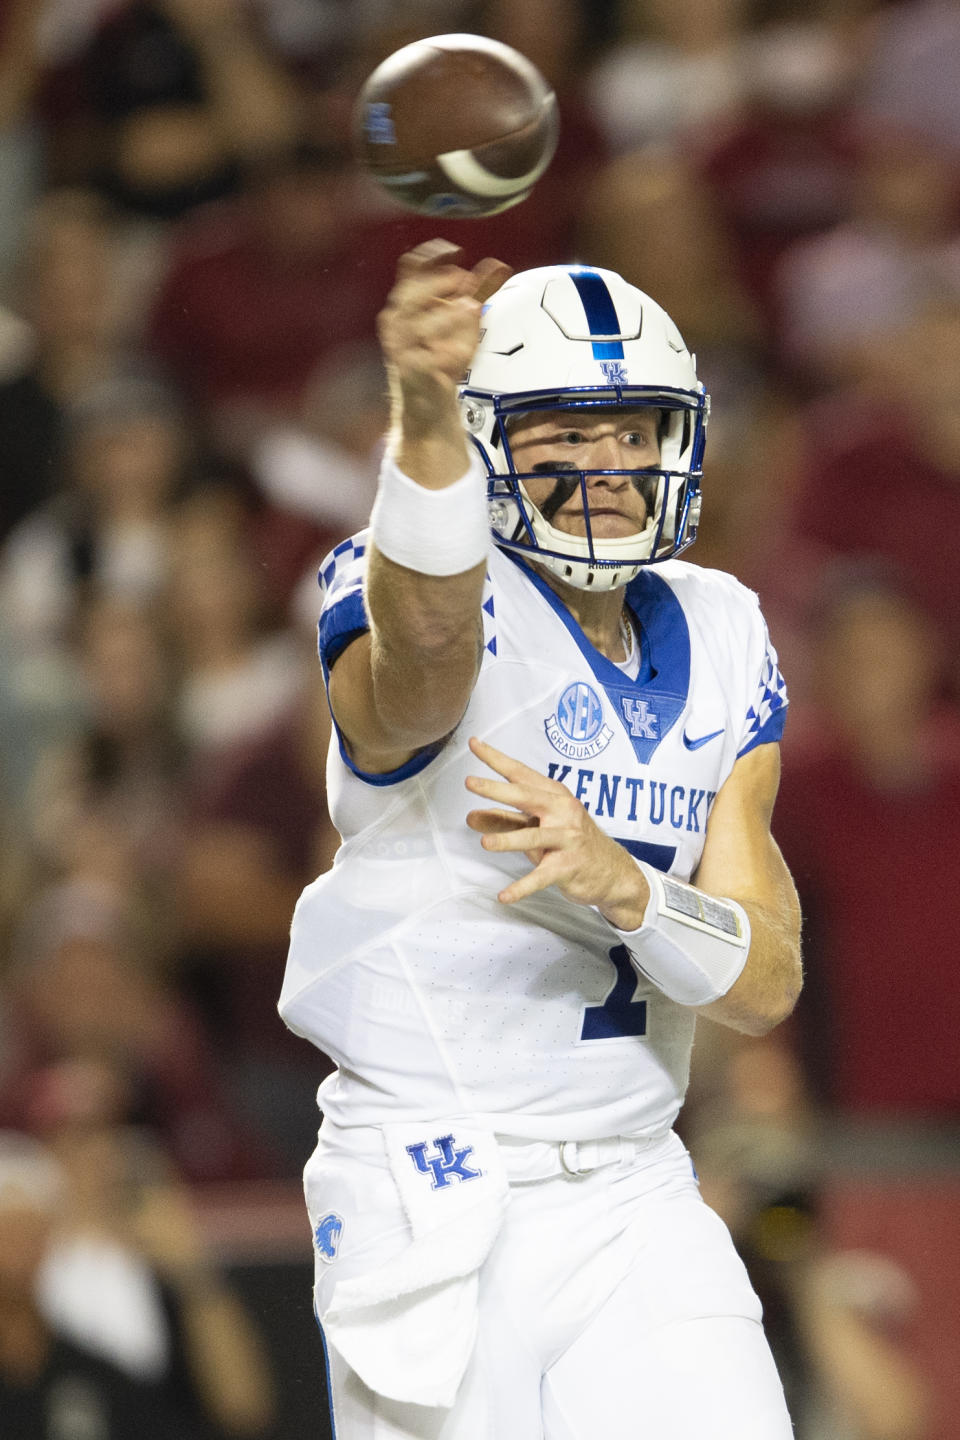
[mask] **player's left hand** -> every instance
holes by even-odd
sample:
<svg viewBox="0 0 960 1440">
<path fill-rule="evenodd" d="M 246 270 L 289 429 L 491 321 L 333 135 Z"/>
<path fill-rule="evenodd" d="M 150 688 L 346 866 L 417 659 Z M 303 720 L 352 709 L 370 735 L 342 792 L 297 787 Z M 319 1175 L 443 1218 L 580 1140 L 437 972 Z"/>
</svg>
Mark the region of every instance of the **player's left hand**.
<svg viewBox="0 0 960 1440">
<path fill-rule="evenodd" d="M 484 849 L 525 853 L 534 867 L 527 875 L 507 886 L 497 897 L 502 903 L 511 904 L 553 885 L 569 900 L 588 906 L 596 906 L 609 922 L 621 930 L 634 930 L 641 925 L 650 893 L 645 878 L 623 847 L 605 833 L 564 785 L 547 777 L 473 736 L 469 742 L 471 751 L 503 780 L 470 775 L 465 783 L 470 792 L 512 808 L 470 811 L 467 826 L 481 834 Z"/>
</svg>

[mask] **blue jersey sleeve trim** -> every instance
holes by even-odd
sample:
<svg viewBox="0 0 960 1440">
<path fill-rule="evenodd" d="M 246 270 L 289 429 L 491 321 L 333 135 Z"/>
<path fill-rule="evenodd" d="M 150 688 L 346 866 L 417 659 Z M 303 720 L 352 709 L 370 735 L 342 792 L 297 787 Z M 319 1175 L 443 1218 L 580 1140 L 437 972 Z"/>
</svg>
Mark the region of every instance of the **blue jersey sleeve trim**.
<svg viewBox="0 0 960 1440">
<path fill-rule="evenodd" d="M 334 604 L 321 615 L 318 628 L 318 647 L 329 702 L 329 678 L 332 667 L 351 641 L 369 630 L 369 623 L 361 591 L 355 591 Z M 383 787 L 399 783 L 422 771 L 433 760 L 443 747 L 443 739 L 426 747 L 397 769 L 382 773 L 365 772 L 356 765 L 346 750 L 341 730 L 330 710 L 337 738 L 339 753 L 344 765 L 356 776 L 369 785 Z"/>
<path fill-rule="evenodd" d="M 780 741 L 784 731 L 788 707 L 784 705 L 772 713 L 764 725 L 755 733 L 751 736 L 748 742 L 738 753 L 737 759 L 746 754 L 758 745 L 764 743 L 775 743 Z"/>
<path fill-rule="evenodd" d="M 321 615 L 318 627 L 318 649 L 326 674 L 352 639 L 370 629 L 362 592 L 358 590 L 347 595 L 324 611 Z"/>
<path fill-rule="evenodd" d="M 403 765 L 392 771 L 381 773 L 366 772 L 359 769 L 346 752 L 338 727 L 337 731 L 340 754 L 347 768 L 360 779 L 371 786 L 384 787 L 399 783 L 419 773 L 426 768 L 444 747 L 445 739 L 435 742 L 420 751 Z"/>
</svg>

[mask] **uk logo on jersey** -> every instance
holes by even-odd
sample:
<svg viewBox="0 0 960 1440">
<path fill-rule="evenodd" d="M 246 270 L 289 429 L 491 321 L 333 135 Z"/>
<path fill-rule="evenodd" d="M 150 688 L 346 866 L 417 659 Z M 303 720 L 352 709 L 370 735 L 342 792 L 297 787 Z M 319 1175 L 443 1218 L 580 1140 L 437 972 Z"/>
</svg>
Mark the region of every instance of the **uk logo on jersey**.
<svg viewBox="0 0 960 1440">
<path fill-rule="evenodd" d="M 660 738 L 658 730 L 659 715 L 650 709 L 647 700 L 624 696 L 621 701 L 622 712 L 627 723 L 631 737 L 655 740 Z"/>
<path fill-rule="evenodd" d="M 555 713 L 544 721 L 545 731 L 552 746 L 566 758 L 579 760 L 596 756 L 608 745 L 613 736 L 613 731 L 605 722 L 602 702 L 596 692 L 586 683 L 579 681 L 570 685 L 562 692 Z"/>
<path fill-rule="evenodd" d="M 338 1214 L 331 1212 L 322 1218 L 314 1230 L 314 1241 L 317 1252 L 321 1260 L 329 1264 L 336 1259 L 343 1227 L 343 1220 Z"/>
</svg>

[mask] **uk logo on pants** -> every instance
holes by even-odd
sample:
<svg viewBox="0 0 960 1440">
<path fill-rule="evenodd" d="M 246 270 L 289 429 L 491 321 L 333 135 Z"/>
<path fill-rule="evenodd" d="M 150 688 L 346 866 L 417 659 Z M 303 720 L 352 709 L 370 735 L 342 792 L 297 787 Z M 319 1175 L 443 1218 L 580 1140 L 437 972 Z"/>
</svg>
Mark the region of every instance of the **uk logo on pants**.
<svg viewBox="0 0 960 1440">
<path fill-rule="evenodd" d="M 432 1175 L 431 1188 L 435 1190 L 446 1188 L 453 1180 L 464 1181 L 479 1178 L 483 1172 L 478 1168 L 472 1168 L 466 1163 L 473 1152 L 472 1144 L 457 1148 L 453 1134 L 434 1139 L 436 1150 L 432 1156 L 427 1154 L 428 1142 L 420 1142 L 405 1147 L 418 1171 L 425 1175 Z"/>
</svg>

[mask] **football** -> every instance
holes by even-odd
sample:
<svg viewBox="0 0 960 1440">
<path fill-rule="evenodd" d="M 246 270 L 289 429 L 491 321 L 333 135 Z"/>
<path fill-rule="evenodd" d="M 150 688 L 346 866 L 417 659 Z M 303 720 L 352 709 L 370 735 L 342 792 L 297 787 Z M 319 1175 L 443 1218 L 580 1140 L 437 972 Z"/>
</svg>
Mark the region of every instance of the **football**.
<svg viewBox="0 0 960 1440">
<path fill-rule="evenodd" d="M 356 155 L 366 171 L 396 200 L 410 209 L 432 216 L 472 218 L 494 214 L 524 200 L 549 165 L 560 133 L 557 103 L 550 86 L 532 63 L 510 46 L 472 34 L 448 34 L 424 39 L 402 47 L 382 62 L 367 79 L 356 102 L 353 135 Z"/>
</svg>

